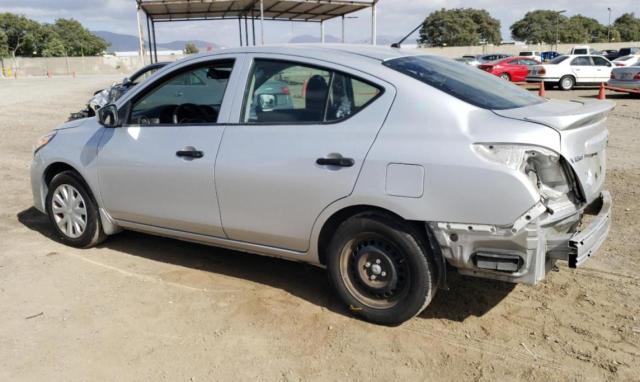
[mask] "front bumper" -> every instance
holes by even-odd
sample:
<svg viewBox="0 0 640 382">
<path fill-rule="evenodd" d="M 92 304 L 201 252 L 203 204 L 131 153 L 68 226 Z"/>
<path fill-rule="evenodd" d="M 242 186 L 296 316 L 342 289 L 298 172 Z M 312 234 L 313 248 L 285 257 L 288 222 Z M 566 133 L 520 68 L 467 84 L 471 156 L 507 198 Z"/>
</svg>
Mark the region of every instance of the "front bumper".
<svg viewBox="0 0 640 382">
<path fill-rule="evenodd" d="M 431 223 L 430 227 L 439 243 L 444 257 L 449 264 L 457 268 L 460 273 L 480 277 L 518 283 L 535 284 L 543 279 L 558 260 L 567 261 L 570 267 L 577 267 L 581 265 L 597 251 L 606 238 L 609 231 L 611 215 L 611 197 L 608 191 L 603 191 L 599 197 L 588 205 L 580 209 L 568 208 L 551 212 L 540 202 L 524 214 L 511 227 L 471 224 Z"/>
</svg>

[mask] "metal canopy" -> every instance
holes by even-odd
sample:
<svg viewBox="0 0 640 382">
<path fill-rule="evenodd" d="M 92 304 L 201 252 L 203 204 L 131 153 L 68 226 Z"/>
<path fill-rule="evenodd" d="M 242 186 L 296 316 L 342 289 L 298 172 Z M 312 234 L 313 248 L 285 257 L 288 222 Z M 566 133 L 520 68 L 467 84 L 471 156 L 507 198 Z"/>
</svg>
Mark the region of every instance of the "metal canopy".
<svg viewBox="0 0 640 382">
<path fill-rule="evenodd" d="M 140 7 L 152 20 L 157 22 L 164 21 L 212 20 L 219 19 L 232 19 L 245 16 L 253 10 L 258 12 L 260 7 L 260 0 L 138 0 Z M 279 20 L 320 22 L 364 9 L 372 7 L 376 1 L 372 0 L 263 0 L 263 18 L 269 20 Z"/>
<path fill-rule="evenodd" d="M 256 45 L 255 20 L 260 20 L 260 44 L 264 45 L 264 20 L 288 21 L 297 22 L 316 22 L 320 24 L 320 30 L 321 42 L 324 43 L 324 21 L 338 17 L 342 17 L 342 42 L 345 42 L 345 15 L 354 12 L 368 8 L 371 8 L 371 44 L 376 45 L 376 5 L 379 0 L 136 0 L 138 15 L 138 25 L 140 44 L 140 56 L 143 61 L 144 50 L 143 27 L 139 15 L 142 10 L 146 17 L 147 36 L 150 61 L 157 62 L 157 48 L 155 28 L 155 23 L 164 22 L 234 19 L 238 20 L 240 46 L 245 45 L 250 45 L 249 36 L 249 28 L 252 32 L 252 44 Z M 243 38 L 242 19 L 244 19 L 244 43 Z M 250 26 L 247 19 L 251 19 Z"/>
</svg>

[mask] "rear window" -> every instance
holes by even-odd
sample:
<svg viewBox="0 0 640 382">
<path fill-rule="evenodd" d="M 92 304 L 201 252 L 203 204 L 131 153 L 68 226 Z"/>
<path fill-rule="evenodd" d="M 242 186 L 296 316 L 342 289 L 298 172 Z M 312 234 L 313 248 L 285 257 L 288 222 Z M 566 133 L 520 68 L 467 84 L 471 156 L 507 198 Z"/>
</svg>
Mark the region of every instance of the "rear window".
<svg viewBox="0 0 640 382">
<path fill-rule="evenodd" d="M 550 64 L 558 64 L 564 61 L 568 58 L 570 58 L 567 56 L 559 56 L 554 59 L 550 61 Z"/>
<path fill-rule="evenodd" d="M 533 55 L 533 52 L 527 51 L 523 52 L 520 52 L 519 55 L 522 56 L 529 56 Z"/>
<path fill-rule="evenodd" d="M 493 75 L 469 66 L 442 57 L 432 56 L 412 56 L 398 58 L 386 61 L 382 64 L 388 67 L 414 78 L 424 83 L 449 94 L 463 101 L 482 108 L 499 110 L 523 107 L 543 102 L 541 98 L 534 95 Z"/>
</svg>

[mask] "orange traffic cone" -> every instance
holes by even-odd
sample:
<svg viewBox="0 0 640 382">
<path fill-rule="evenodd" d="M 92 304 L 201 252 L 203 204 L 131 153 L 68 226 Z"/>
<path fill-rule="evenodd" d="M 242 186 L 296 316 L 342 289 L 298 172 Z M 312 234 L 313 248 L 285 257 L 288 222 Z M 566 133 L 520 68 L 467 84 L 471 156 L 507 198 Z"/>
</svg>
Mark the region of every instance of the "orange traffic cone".
<svg viewBox="0 0 640 382">
<path fill-rule="evenodd" d="M 539 91 L 538 95 L 541 97 L 545 97 L 545 87 L 544 82 L 540 82 Z"/>
<path fill-rule="evenodd" d="M 604 83 L 601 83 L 598 94 L 597 99 L 600 100 L 606 100 L 605 87 Z"/>
</svg>

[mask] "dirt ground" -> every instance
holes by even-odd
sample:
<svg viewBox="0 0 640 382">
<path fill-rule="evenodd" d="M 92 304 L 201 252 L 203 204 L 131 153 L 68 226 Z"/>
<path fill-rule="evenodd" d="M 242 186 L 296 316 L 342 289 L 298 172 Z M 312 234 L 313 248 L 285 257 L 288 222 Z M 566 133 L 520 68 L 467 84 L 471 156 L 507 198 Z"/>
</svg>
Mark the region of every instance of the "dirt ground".
<svg viewBox="0 0 640 382">
<path fill-rule="evenodd" d="M 269 380 L 576 380 L 640 380 L 640 189 L 640 100 L 624 95 L 610 96 L 619 104 L 610 116 L 609 169 L 606 185 L 614 199 L 613 225 L 609 238 L 595 258 L 576 271 L 562 265 L 537 287 L 523 286 L 450 275 L 451 290 L 439 292 L 430 307 L 418 317 L 397 328 L 378 327 L 352 318 L 332 293 L 323 270 L 300 264 L 128 232 L 112 237 L 97 249 L 77 250 L 52 241 L 46 218 L 32 208 L 28 172 L 34 140 L 65 120 L 69 113 L 80 108 L 91 93 L 118 78 L 93 76 L 76 78 L 0 80 L 0 301 L 0 380 Z M 546 94 L 553 98 L 595 97 L 596 89 L 567 92 L 551 91 Z"/>
</svg>

